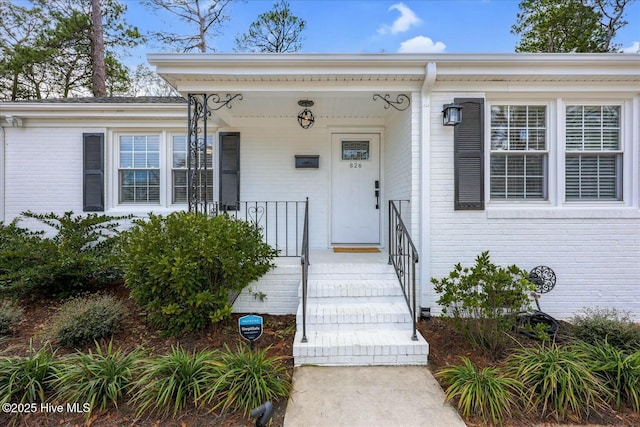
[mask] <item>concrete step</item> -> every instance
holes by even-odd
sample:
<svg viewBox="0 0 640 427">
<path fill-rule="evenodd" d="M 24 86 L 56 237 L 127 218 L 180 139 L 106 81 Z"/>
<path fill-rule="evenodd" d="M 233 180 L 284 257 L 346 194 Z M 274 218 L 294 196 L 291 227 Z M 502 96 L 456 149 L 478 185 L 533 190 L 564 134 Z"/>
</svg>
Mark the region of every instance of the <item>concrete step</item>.
<svg viewBox="0 0 640 427">
<path fill-rule="evenodd" d="M 312 299 L 307 302 L 307 330 L 345 330 L 352 329 L 356 330 L 369 329 L 404 329 L 411 328 L 411 318 L 406 303 L 401 298 L 394 301 L 368 302 L 357 301 L 357 303 L 345 304 L 318 303 L 316 299 Z M 302 324 L 302 309 L 299 305 L 296 320 L 298 324 Z"/>
<path fill-rule="evenodd" d="M 402 291 L 396 278 L 376 278 L 370 279 L 352 279 L 354 278 L 340 279 L 333 278 L 327 279 L 314 279 L 308 280 L 307 289 L 307 294 L 308 298 L 339 298 L 343 300 L 348 299 L 345 297 L 374 297 L 403 296 Z M 301 295 L 301 287 L 298 294 Z"/>
<path fill-rule="evenodd" d="M 359 278 L 370 278 L 372 274 L 385 274 L 395 278 L 395 271 L 392 265 L 381 263 L 312 263 L 309 267 L 309 275 L 323 275 L 330 274 L 332 278 L 339 274 L 356 275 L 363 276 Z"/>
<path fill-rule="evenodd" d="M 412 341 L 411 336 L 411 328 L 407 330 L 396 330 L 380 329 L 376 330 L 312 331 L 307 330 L 308 343 L 301 343 L 302 333 L 299 329 L 295 336 L 293 353 L 296 366 L 307 365 L 341 366 L 384 365 L 426 365 L 428 358 L 428 343 L 418 333 L 418 341 Z"/>
<path fill-rule="evenodd" d="M 306 328 L 308 343 L 302 343 L 302 306 L 297 307 L 297 329 L 293 349 L 295 365 L 327 365 L 331 366 L 350 365 L 426 365 L 428 356 L 428 343 L 418 334 L 418 341 L 412 341 L 412 320 L 393 267 L 384 262 L 376 263 L 312 263 L 310 267 L 307 292 L 307 307 Z"/>
</svg>

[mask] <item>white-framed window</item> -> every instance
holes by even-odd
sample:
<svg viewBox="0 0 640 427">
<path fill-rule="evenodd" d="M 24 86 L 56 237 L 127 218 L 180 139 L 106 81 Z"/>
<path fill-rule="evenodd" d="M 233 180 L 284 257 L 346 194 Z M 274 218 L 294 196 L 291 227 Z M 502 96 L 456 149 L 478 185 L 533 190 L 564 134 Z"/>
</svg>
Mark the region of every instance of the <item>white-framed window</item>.
<svg viewBox="0 0 640 427">
<path fill-rule="evenodd" d="M 489 180 L 490 192 L 490 200 L 495 201 L 539 201 L 548 199 L 548 161 L 549 154 L 547 114 L 547 105 L 525 105 L 490 105 L 490 145 L 489 164 L 490 176 Z"/>
<path fill-rule="evenodd" d="M 187 203 L 188 173 L 188 147 L 186 135 L 173 135 L 171 147 L 172 151 L 171 160 L 171 199 L 173 204 Z M 207 196 L 207 200 L 213 200 L 213 138 L 209 135 L 207 139 L 204 159 L 202 156 L 197 160 L 201 164 L 206 160 L 206 172 L 200 171 L 195 178 L 199 181 L 198 189 L 204 189 L 206 185 Z"/>
<path fill-rule="evenodd" d="M 574 201 L 622 201 L 622 182 L 623 148 L 621 130 L 621 115 L 622 109 L 620 105 L 565 105 L 565 198 L 567 202 Z"/>
<path fill-rule="evenodd" d="M 156 134 L 149 135 L 121 135 L 118 140 L 119 163 L 118 168 L 118 180 L 119 204 L 160 204 L 160 175 L 161 171 L 160 164 L 160 136 Z"/>
</svg>

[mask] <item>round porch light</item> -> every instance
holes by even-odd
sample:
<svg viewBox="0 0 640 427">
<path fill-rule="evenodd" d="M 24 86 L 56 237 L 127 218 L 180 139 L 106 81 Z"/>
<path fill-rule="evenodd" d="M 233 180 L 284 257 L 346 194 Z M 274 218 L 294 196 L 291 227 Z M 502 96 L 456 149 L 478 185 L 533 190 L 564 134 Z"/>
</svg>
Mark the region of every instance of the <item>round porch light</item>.
<svg viewBox="0 0 640 427">
<path fill-rule="evenodd" d="M 314 102 L 310 100 L 298 100 L 298 105 L 305 108 L 298 113 L 297 119 L 299 124 L 303 129 L 307 129 L 313 126 L 315 119 L 313 113 L 307 108 L 314 105 Z"/>
</svg>

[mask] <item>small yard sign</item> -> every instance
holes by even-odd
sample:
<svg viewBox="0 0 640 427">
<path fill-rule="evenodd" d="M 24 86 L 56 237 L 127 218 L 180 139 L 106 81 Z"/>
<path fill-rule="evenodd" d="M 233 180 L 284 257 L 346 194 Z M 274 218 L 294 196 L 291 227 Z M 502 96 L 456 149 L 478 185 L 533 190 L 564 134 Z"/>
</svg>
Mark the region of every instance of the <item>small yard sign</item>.
<svg viewBox="0 0 640 427">
<path fill-rule="evenodd" d="M 253 348 L 253 344 L 255 340 L 259 338 L 262 334 L 263 330 L 263 319 L 261 316 L 253 315 L 245 315 L 247 316 L 240 317 L 238 321 L 239 325 L 239 331 L 241 336 L 249 341 L 251 345 L 251 348 Z"/>
</svg>

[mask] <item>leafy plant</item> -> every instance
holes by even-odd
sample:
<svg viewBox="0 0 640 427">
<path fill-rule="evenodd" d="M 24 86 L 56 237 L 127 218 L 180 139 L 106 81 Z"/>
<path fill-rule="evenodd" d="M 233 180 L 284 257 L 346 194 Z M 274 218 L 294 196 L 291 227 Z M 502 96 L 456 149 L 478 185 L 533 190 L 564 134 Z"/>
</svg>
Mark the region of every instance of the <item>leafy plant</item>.
<svg viewBox="0 0 640 427">
<path fill-rule="evenodd" d="M 55 353 L 47 342 L 36 351 L 30 341 L 28 356 L 0 356 L 0 404 L 10 402 L 29 403 L 42 402 L 46 401 L 46 396 L 51 390 L 51 384 L 55 377 L 55 370 L 56 364 Z"/>
<path fill-rule="evenodd" d="M 606 402 L 609 392 L 599 379 L 590 369 L 589 356 L 583 349 L 573 346 L 560 346 L 554 342 L 546 346 L 542 345 L 522 348 L 518 350 L 508 358 L 508 376 L 518 379 L 523 385 L 523 390 L 526 403 L 532 409 L 540 410 L 542 417 L 553 416 L 556 420 L 561 421 L 571 418 L 580 419 L 586 418 L 590 412 L 607 408 Z"/>
<path fill-rule="evenodd" d="M 253 224 L 224 215 L 209 217 L 201 213 L 177 212 L 164 217 L 151 214 L 148 221 L 137 221 L 135 226 L 125 234 L 123 259 L 126 265 L 126 284 L 137 303 L 145 309 L 150 323 L 173 334 L 203 329 L 209 322 L 216 322 L 229 318 L 231 311 L 230 295 L 238 293 L 273 267 L 272 259 L 278 252 L 262 241 L 261 231 Z"/>
<path fill-rule="evenodd" d="M 613 399 L 612 403 L 619 409 L 623 403 L 629 405 L 635 412 L 640 412 L 640 351 L 630 354 L 628 354 L 605 341 L 601 341 L 593 345 L 584 342 L 576 344 L 578 347 L 590 356 L 592 362 L 591 369 L 602 378 L 605 383 L 612 392 Z"/>
<path fill-rule="evenodd" d="M 234 353 L 226 346 L 219 359 L 213 363 L 217 378 L 212 387 L 203 395 L 202 399 L 207 402 L 216 401 L 215 408 L 222 407 L 223 411 L 229 408 L 244 411 L 246 415 L 254 408 L 267 401 L 271 401 L 289 397 L 292 385 L 290 376 L 280 357 L 267 357 L 268 348 L 260 350 L 251 350 L 245 345 L 241 345 Z"/>
<path fill-rule="evenodd" d="M 213 367 L 212 363 L 219 358 L 219 352 L 210 350 L 195 351 L 191 353 L 180 347 L 172 347 L 172 351 L 167 354 L 145 359 L 140 366 L 143 373 L 134 383 L 134 392 L 130 403 L 136 405 L 138 415 L 147 412 L 158 412 L 166 416 L 172 407 L 174 417 L 179 410 L 183 409 L 190 403 L 196 404 L 215 381 L 217 372 Z"/>
<path fill-rule="evenodd" d="M 110 337 L 119 329 L 126 314 L 126 310 L 121 302 L 110 296 L 104 295 L 94 295 L 87 297 L 80 297 L 71 299 L 62 305 L 52 321 L 52 336 L 56 338 L 61 345 L 71 348 L 87 344 L 99 339 Z"/>
<path fill-rule="evenodd" d="M 96 342 L 96 352 L 83 353 L 79 352 L 65 358 L 57 370 L 57 374 L 53 384 L 58 391 L 56 396 L 60 401 L 73 402 L 84 402 L 90 404 L 90 410 L 84 415 L 88 418 L 97 406 L 103 411 L 110 402 L 117 406 L 129 388 L 138 371 L 139 352 L 135 351 L 123 353 L 121 349 L 113 350 L 112 340 L 104 349 Z"/>
<path fill-rule="evenodd" d="M 0 227 L 0 234 L 7 239 L 0 245 L 0 287 L 19 296 L 26 296 L 35 290 L 48 295 L 63 296 L 73 295 L 81 291 L 109 284 L 122 278 L 115 252 L 118 242 L 118 221 L 124 218 L 92 214 L 82 216 L 67 212 L 62 215 L 25 212 L 24 217 L 34 219 L 53 229 L 55 233 L 49 238 L 42 232 L 34 232 L 18 227 L 17 220 L 8 225 Z"/>
<path fill-rule="evenodd" d="M 0 301 L 0 336 L 3 335 L 10 334 L 15 324 L 21 320 L 24 314 L 24 310 L 20 307 L 14 303 L 9 301 Z"/>
<path fill-rule="evenodd" d="M 580 313 L 576 315 L 571 319 L 573 335 L 577 338 L 592 344 L 605 341 L 617 349 L 631 352 L 640 350 L 640 327 L 632 322 L 628 314 L 624 314 L 615 309 L 603 309 L 599 308 L 591 309 L 586 308 Z"/>
<path fill-rule="evenodd" d="M 437 372 L 436 376 L 440 378 L 448 385 L 445 394 L 447 401 L 457 399 L 459 408 L 465 418 L 476 414 L 485 421 L 490 421 L 501 426 L 505 415 L 511 415 L 511 408 L 517 406 L 517 401 L 522 391 L 522 384 L 518 381 L 501 374 L 499 369 L 494 367 L 486 367 L 480 371 L 467 357 L 461 357 L 462 365 L 445 367 Z"/>
<path fill-rule="evenodd" d="M 470 342 L 494 357 L 500 357 L 510 341 L 507 334 L 515 325 L 517 313 L 522 311 L 529 303 L 528 294 L 534 287 L 527 279 L 528 273 L 514 265 L 505 268 L 497 266 L 491 262 L 489 252 L 485 251 L 478 256 L 474 266 L 470 268 L 457 264 L 447 277 L 440 279 L 431 278 L 435 290 L 440 296 L 437 303 L 441 305 L 443 315 L 453 317 L 458 328 L 462 330 Z"/>
</svg>

